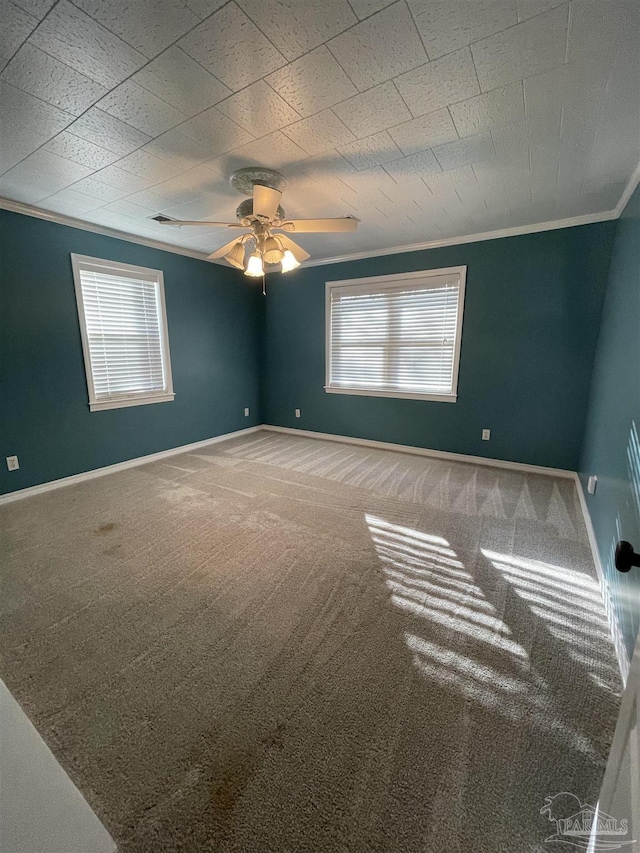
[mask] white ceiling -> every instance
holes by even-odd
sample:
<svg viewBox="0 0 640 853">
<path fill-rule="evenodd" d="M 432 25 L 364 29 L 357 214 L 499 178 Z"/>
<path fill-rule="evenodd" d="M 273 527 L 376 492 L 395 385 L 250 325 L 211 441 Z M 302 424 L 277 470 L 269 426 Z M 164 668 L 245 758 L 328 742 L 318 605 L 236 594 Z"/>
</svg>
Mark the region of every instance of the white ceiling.
<svg viewBox="0 0 640 853">
<path fill-rule="evenodd" d="M 201 251 L 211 251 L 229 239 L 228 232 L 202 228 L 167 229 L 149 219 L 158 212 L 174 218 L 232 220 L 240 197 L 227 182 L 235 168 L 255 164 L 279 168 L 290 180 L 282 203 L 289 217 L 355 216 L 362 221 L 356 234 L 304 235 L 298 238 L 316 260 L 613 210 L 639 160 L 640 0 L 265 0 L 57 0 L 0 0 L 0 196 L 111 228 Z"/>
</svg>

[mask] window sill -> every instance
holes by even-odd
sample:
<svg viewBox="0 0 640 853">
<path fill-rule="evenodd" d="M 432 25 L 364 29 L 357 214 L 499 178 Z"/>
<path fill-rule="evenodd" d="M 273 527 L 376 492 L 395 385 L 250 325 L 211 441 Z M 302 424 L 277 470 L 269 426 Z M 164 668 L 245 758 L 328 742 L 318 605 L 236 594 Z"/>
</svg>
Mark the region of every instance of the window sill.
<svg viewBox="0 0 640 853">
<path fill-rule="evenodd" d="M 162 393 L 148 396 L 131 397 L 115 398 L 110 400 L 94 401 L 89 403 L 90 411 L 98 411 L 157 403 L 164 402 L 173 401 L 175 396 L 173 393 Z"/>
<path fill-rule="evenodd" d="M 331 386 L 324 386 L 327 393 L 351 395 L 393 398 L 404 399 L 415 399 L 429 401 L 448 402 L 455 403 L 457 400 L 457 394 L 427 394 L 410 392 L 392 391 L 387 391 L 378 389 L 356 388 L 347 388 Z"/>
</svg>

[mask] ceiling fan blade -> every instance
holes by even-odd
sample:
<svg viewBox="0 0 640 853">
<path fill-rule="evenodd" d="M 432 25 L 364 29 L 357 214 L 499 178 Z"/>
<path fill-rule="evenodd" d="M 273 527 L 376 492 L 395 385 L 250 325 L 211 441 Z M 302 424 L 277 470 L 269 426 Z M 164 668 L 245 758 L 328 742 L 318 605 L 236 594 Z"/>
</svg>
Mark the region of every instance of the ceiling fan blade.
<svg viewBox="0 0 640 853">
<path fill-rule="evenodd" d="M 166 219 L 168 220 L 156 220 L 160 225 L 183 226 L 208 226 L 232 228 L 247 228 L 239 222 L 233 223 L 202 220 L 203 221 L 190 221 L 172 220 Z"/>
<path fill-rule="evenodd" d="M 290 250 L 298 262 L 301 263 L 310 257 L 309 253 L 284 234 L 278 234 L 277 238 L 280 242 L 285 250 Z"/>
<path fill-rule="evenodd" d="M 211 260 L 223 257 L 228 254 L 231 249 L 236 242 L 238 242 L 238 238 L 234 238 L 233 240 L 216 250 L 211 254 L 207 256 L 207 260 Z"/>
<path fill-rule="evenodd" d="M 258 184 L 254 184 L 253 191 L 253 214 L 257 216 L 263 216 L 270 220 L 275 218 L 282 194 L 280 191 L 264 186 Z"/>
<path fill-rule="evenodd" d="M 304 220 L 290 220 L 282 223 L 282 229 L 289 232 L 300 233 L 308 233 L 315 232 L 319 233 L 338 232 L 352 232 L 356 230 L 359 221 L 353 217 L 344 217 L 342 218 L 312 219 Z"/>
</svg>

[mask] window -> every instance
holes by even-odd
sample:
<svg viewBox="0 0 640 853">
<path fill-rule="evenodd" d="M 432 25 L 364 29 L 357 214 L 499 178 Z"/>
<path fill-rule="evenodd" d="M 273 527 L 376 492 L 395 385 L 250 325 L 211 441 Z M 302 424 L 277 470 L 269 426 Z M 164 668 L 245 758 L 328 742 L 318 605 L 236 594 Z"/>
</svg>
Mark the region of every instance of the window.
<svg viewBox="0 0 640 853">
<path fill-rule="evenodd" d="M 410 398 L 456 402 L 466 266 L 346 281 L 327 282 L 326 299 L 327 320 L 326 391 L 331 393 Z"/>
<path fill-rule="evenodd" d="M 173 395 L 162 272 L 124 264 L 76 255 L 71 255 L 89 396 L 89 406 L 92 411 L 173 400 Z"/>
</svg>

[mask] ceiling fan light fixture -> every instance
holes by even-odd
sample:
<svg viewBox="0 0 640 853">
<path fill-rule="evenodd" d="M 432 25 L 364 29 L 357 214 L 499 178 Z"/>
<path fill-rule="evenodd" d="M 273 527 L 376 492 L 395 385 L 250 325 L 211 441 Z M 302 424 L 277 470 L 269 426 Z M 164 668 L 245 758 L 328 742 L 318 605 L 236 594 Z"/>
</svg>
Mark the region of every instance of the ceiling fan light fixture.
<svg viewBox="0 0 640 853">
<path fill-rule="evenodd" d="M 272 236 L 268 236 L 264 244 L 263 257 L 265 262 L 269 264 L 275 264 L 280 263 L 283 259 L 285 254 L 278 240 Z"/>
<path fill-rule="evenodd" d="M 239 269 L 244 269 L 245 248 L 241 240 L 234 244 L 229 252 L 224 258 L 233 266 Z"/>
<path fill-rule="evenodd" d="M 290 271 L 300 266 L 300 263 L 295 257 L 291 250 L 287 249 L 284 253 L 283 258 L 281 262 L 281 269 L 283 273 Z"/>
<path fill-rule="evenodd" d="M 257 252 L 250 255 L 245 271 L 245 275 L 253 277 L 260 277 L 264 275 L 264 269 L 261 255 Z"/>
</svg>

